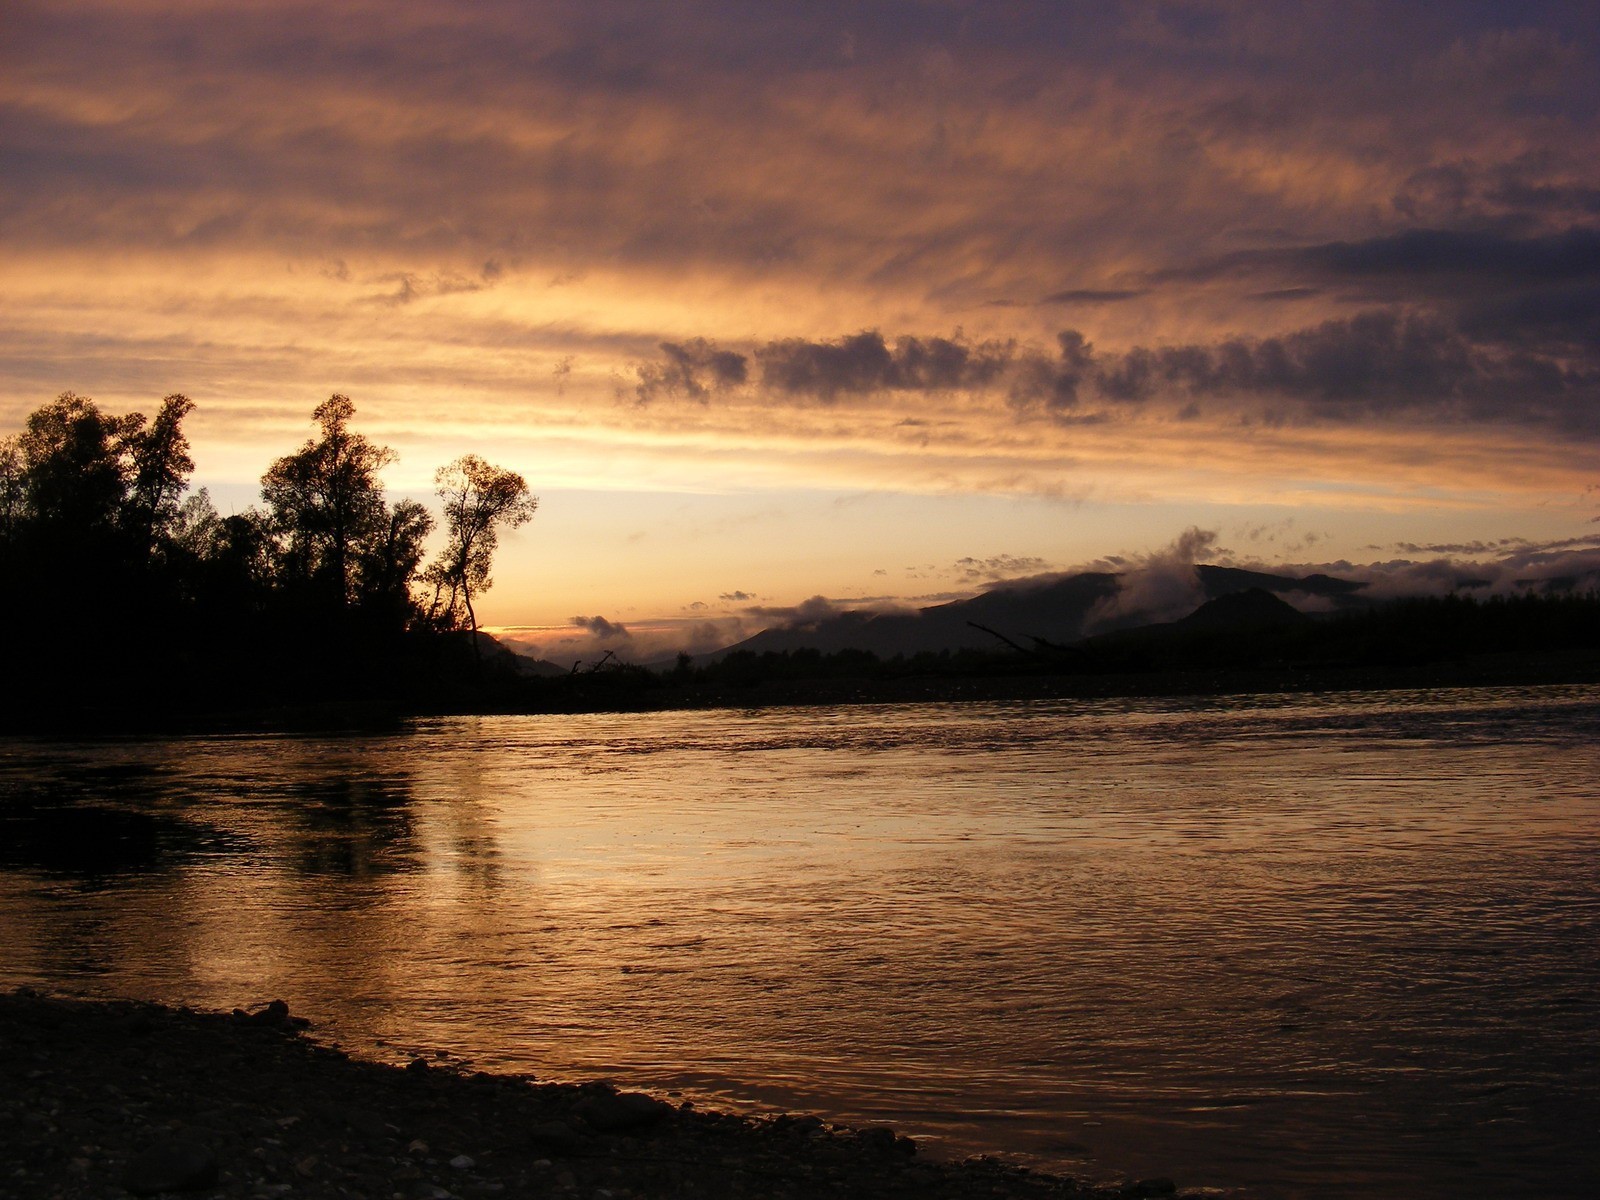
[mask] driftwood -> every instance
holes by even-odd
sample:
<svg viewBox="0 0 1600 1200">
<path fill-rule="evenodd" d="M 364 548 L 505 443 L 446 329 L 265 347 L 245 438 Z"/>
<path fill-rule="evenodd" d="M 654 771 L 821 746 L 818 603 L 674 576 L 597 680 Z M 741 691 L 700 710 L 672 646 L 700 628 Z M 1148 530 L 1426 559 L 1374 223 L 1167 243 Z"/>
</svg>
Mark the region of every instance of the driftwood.
<svg viewBox="0 0 1600 1200">
<path fill-rule="evenodd" d="M 1057 659 L 1073 656 L 1075 648 L 1059 645 L 1036 635 L 1026 635 L 1034 644 L 1034 648 L 1030 649 L 1019 644 L 998 631 L 974 621 L 967 621 L 968 625 L 994 637 L 1016 652 L 1028 657 L 1042 659 Z"/>
<path fill-rule="evenodd" d="M 971 627 L 994 637 L 1010 648 L 1024 655 L 1035 657 L 1039 654 L 1036 650 L 1030 650 L 1022 646 L 995 630 L 971 620 L 966 623 Z"/>
<path fill-rule="evenodd" d="M 607 650 L 600 659 L 590 664 L 586 673 L 598 673 L 615 655 L 615 650 Z M 578 674 L 579 667 L 583 665 L 582 660 L 578 660 L 573 663 L 572 675 Z"/>
</svg>

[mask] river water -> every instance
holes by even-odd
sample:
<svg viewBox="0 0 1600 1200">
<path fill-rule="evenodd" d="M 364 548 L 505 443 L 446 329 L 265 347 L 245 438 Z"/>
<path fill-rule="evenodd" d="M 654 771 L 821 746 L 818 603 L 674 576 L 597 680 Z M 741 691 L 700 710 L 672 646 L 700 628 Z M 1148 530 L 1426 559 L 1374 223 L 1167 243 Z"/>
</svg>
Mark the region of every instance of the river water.
<svg viewBox="0 0 1600 1200">
<path fill-rule="evenodd" d="M 739 1108 L 801 1110 L 855 1123 L 891 1121 L 938 1155 L 994 1150 L 1094 1178 L 1163 1175 L 1264 1200 L 1310 1197 L 1581 1196 L 1600 1190 L 1600 689 L 1570 687 L 1215 699 L 941 705 L 422 720 L 384 737 L 232 736 L 133 741 L 0 741 L 0 983 L 226 1008 L 280 996 L 346 1047 L 395 1060 L 443 1050 L 476 1066 L 564 1078 L 603 1077 Z"/>
</svg>

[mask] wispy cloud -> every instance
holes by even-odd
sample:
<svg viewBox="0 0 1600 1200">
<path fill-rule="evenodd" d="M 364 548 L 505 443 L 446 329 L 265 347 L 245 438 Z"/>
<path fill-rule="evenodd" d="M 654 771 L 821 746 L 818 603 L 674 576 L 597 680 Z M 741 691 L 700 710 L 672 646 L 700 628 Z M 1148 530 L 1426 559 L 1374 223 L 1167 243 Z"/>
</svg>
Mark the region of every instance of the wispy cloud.
<svg viewBox="0 0 1600 1200">
<path fill-rule="evenodd" d="M 1047 570 L 1050 565 L 1045 559 L 1035 556 L 1020 556 L 1009 554 L 1001 554 L 981 558 L 967 556 L 957 560 L 953 566 L 953 574 L 964 583 L 971 584 L 991 582 L 1022 576 L 1039 574 Z"/>
</svg>

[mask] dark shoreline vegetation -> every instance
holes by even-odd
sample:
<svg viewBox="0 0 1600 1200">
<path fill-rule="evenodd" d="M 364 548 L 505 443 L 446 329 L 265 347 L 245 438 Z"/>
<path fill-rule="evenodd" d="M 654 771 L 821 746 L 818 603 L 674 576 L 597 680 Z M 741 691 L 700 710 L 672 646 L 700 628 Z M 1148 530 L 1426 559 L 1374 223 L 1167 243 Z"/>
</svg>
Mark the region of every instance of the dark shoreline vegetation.
<svg viewBox="0 0 1600 1200">
<path fill-rule="evenodd" d="M 251 1013 L 209 1014 L 148 1003 L 49 997 L 23 988 L 0 996 L 0 1195 L 82 1200 L 93 1197 L 193 1192 L 226 1197 L 554 1197 L 841 1198 L 1067 1198 L 1108 1200 L 1184 1195 L 1167 1179 L 1103 1186 L 1038 1172 L 985 1156 L 951 1163 L 925 1161 L 912 1140 L 884 1126 L 850 1129 L 804 1114 L 737 1115 L 700 1110 L 691 1102 L 618 1091 L 607 1083 L 545 1083 L 530 1076 L 484 1075 L 444 1055 L 414 1059 L 405 1067 L 363 1061 L 302 1034 L 304 1025 L 280 1001 Z"/>
<path fill-rule="evenodd" d="M 437 471 L 446 544 L 423 566 L 434 518 L 416 501 L 386 502 L 377 473 L 394 455 L 354 431 L 352 402 L 338 394 L 313 411 L 317 435 L 270 466 L 262 481 L 262 506 L 223 518 L 204 491 L 186 495 L 192 465 L 181 423 L 194 406 L 180 394 L 165 398 L 156 417 L 113 416 L 70 391 L 31 415 L 22 434 L 0 442 L 0 572 L 11 585 L 0 593 L 0 642 L 14 685 L 0 693 L 0 729 L 38 732 L 154 732 L 199 729 L 373 727 L 409 716 L 463 713 L 546 713 L 884 702 L 1208 694 L 1600 681 L 1600 593 L 1550 590 L 1480 600 L 1466 593 L 1378 602 L 1363 600 L 1344 582 L 1338 611 L 1311 619 L 1259 587 L 1218 596 L 1188 618 L 1056 644 L 1021 629 L 987 629 L 993 647 L 882 656 L 863 650 L 734 650 L 654 670 L 609 659 L 565 672 L 512 653 L 478 630 L 473 600 L 489 588 L 498 532 L 527 522 L 537 507 L 522 478 L 469 454 Z"/>
</svg>

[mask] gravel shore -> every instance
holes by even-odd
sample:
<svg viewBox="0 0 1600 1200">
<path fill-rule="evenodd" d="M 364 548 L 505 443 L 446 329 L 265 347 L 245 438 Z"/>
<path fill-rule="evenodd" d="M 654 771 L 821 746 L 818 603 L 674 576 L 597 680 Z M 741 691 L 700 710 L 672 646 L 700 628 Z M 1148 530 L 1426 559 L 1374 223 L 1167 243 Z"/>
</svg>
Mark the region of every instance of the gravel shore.
<svg viewBox="0 0 1600 1200">
<path fill-rule="evenodd" d="M 745 1117 L 705 1111 L 600 1084 L 548 1084 L 526 1077 L 470 1073 L 418 1059 L 403 1067 L 356 1060 L 303 1034 L 306 1026 L 280 1002 L 254 1013 L 210 1014 L 143 1003 L 46 997 L 25 989 L 0 995 L 0 1196 L 69 1200 L 177 1193 L 221 1197 L 376 1197 L 406 1200 L 548 1197 L 618 1200 L 659 1197 L 888 1198 L 1076 1198 L 1183 1196 L 1168 1180 L 1144 1180 L 1110 1188 L 1035 1172 L 987 1157 L 946 1164 L 921 1161 L 912 1140 L 884 1127 L 850 1130 L 807 1116 Z"/>
</svg>

